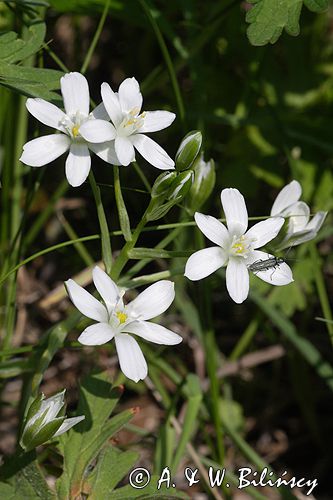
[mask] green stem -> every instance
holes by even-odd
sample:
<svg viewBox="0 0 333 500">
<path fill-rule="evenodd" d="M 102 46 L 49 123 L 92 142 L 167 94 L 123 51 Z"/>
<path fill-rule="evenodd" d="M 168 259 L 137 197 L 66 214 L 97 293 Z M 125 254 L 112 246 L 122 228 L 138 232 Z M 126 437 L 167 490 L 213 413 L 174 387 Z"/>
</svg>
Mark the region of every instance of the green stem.
<svg viewBox="0 0 333 500">
<path fill-rule="evenodd" d="M 246 351 L 252 340 L 257 331 L 259 324 L 259 315 L 257 315 L 250 323 L 240 338 L 229 357 L 229 361 L 234 361 L 240 358 L 245 351 Z"/>
<path fill-rule="evenodd" d="M 109 10 L 110 0 L 107 0 L 105 4 L 103 12 L 98 25 L 94 36 L 81 68 L 80 72 L 83 74 L 86 72 L 97 44 L 99 39 Z"/>
<path fill-rule="evenodd" d="M 100 190 L 97 185 L 92 171 L 90 170 L 89 179 L 95 200 L 100 227 L 101 232 L 102 246 L 102 256 L 107 274 L 110 274 L 112 265 L 112 257 L 111 242 L 106 218 L 104 209 L 101 198 Z"/>
<path fill-rule="evenodd" d="M 155 34 L 163 56 L 168 70 L 171 82 L 174 92 L 181 121 L 184 125 L 185 119 L 185 110 L 176 74 L 175 69 L 168 50 L 161 32 L 157 23 L 151 12 L 151 11 L 145 0 L 139 0 L 146 15 L 152 27 Z"/>
<path fill-rule="evenodd" d="M 322 272 L 318 264 L 318 260 L 319 258 L 317 249 L 314 243 L 311 243 L 310 248 L 310 252 L 313 265 L 316 285 L 321 307 L 324 317 L 327 321 L 326 322 L 326 327 L 332 344 L 333 346 L 333 324 L 332 322 L 333 318 L 329 300 Z"/>
</svg>

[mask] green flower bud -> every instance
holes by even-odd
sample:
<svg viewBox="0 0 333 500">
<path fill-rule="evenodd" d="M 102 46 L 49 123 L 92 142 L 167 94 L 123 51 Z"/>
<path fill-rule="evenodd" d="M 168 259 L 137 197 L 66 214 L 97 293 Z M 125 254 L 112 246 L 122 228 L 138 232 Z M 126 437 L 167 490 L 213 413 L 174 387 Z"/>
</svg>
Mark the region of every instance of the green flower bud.
<svg viewBox="0 0 333 500">
<path fill-rule="evenodd" d="M 190 189 L 192 185 L 193 179 L 193 170 L 187 170 L 187 171 L 179 173 L 176 178 L 171 185 L 167 195 L 168 200 L 177 200 L 177 202 L 184 198 Z"/>
<path fill-rule="evenodd" d="M 159 197 L 167 193 L 172 183 L 177 176 L 177 172 L 175 171 L 167 171 L 169 172 L 164 172 L 158 176 L 154 183 L 152 187 L 151 196 L 153 198 Z"/>
<path fill-rule="evenodd" d="M 203 158 L 203 154 L 201 154 L 199 158 L 198 157 L 193 166 L 194 176 L 194 180 L 186 200 L 188 209 L 193 213 L 199 210 L 200 208 L 210 196 L 214 187 L 215 183 L 216 176 L 215 171 L 215 163 L 212 159 L 207 162 L 205 162 Z"/>
<path fill-rule="evenodd" d="M 64 411 L 64 399 L 65 389 L 63 391 L 47 399 L 43 394 L 39 395 L 32 403 L 28 410 L 22 435 L 20 445 L 27 451 L 31 450 L 52 438 L 60 435 L 85 418 L 84 416 L 81 416 L 68 419 L 63 415 Z"/>
<path fill-rule="evenodd" d="M 175 161 L 177 171 L 181 171 L 189 169 L 198 155 L 201 147 L 202 141 L 202 135 L 200 131 L 191 131 L 185 136 L 180 145 L 176 154 Z"/>
</svg>

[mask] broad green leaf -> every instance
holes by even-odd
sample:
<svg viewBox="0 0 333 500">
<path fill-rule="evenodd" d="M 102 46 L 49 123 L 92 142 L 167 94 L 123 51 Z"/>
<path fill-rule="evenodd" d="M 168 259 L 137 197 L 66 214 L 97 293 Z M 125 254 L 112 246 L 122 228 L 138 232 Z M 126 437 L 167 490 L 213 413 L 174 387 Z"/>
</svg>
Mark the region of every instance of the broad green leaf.
<svg viewBox="0 0 333 500">
<path fill-rule="evenodd" d="M 97 456 L 103 446 L 133 415 L 133 410 L 127 410 L 110 419 L 109 417 L 120 397 L 121 389 L 112 387 L 105 374 L 87 376 L 81 385 L 79 403 L 77 411 L 77 415 L 85 415 L 85 420 L 67 433 L 59 437 L 59 448 L 64 456 L 63 475 L 57 480 L 57 487 L 58 495 L 63 499 L 75 498 L 80 495 L 86 478 L 87 470 L 91 463 Z"/>
<path fill-rule="evenodd" d="M 126 476 L 139 458 L 139 453 L 132 451 L 123 452 L 111 446 L 107 446 L 100 454 L 97 464 L 87 482 L 90 483 L 91 491 L 88 497 L 89 500 L 99 500 L 105 498 L 111 498 L 111 494 L 113 495 L 113 491 L 121 480 Z"/>
<path fill-rule="evenodd" d="M 13 64 L 24 60 L 39 51 L 42 46 L 45 37 L 46 27 L 44 23 L 40 22 L 30 26 L 27 30 L 27 35 L 26 39 L 19 39 L 16 32 L 10 32 L 0 35 L 0 60 Z"/>
<path fill-rule="evenodd" d="M 39 97 L 55 103 L 61 103 L 62 101 L 60 95 L 52 91 L 60 87 L 60 79 L 63 74 L 62 72 L 56 70 L 48 69 L 32 68 L 10 64 L 0 60 L 0 84 L 29 97 Z"/>
<path fill-rule="evenodd" d="M 301 11 L 303 4 L 303 0 L 249 0 L 253 5 L 247 13 L 246 20 L 250 25 L 247 31 L 248 37 L 251 43 L 256 46 L 261 46 L 270 43 L 275 43 L 282 34 L 283 28 L 290 35 L 294 36 L 298 35 L 300 30 L 299 25 L 299 20 Z M 316 12 L 320 12 L 328 7 L 328 0 L 304 0 L 304 4 L 311 10 Z"/>
<path fill-rule="evenodd" d="M 19 456 L 14 455 L 7 460 L 1 469 L 1 480 L 6 482 L 0 482 L 0 498 L 8 500 L 50 500 L 55 499 L 54 493 L 49 489 L 45 480 L 37 463 L 35 452 L 29 452 Z"/>
</svg>

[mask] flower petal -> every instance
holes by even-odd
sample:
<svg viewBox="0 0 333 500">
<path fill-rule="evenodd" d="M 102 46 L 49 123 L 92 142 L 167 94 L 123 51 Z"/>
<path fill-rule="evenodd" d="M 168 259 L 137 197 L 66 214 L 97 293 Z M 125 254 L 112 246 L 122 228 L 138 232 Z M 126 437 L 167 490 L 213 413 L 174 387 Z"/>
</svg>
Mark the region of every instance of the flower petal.
<svg viewBox="0 0 333 500">
<path fill-rule="evenodd" d="M 121 137 L 117 136 L 115 140 L 115 151 L 118 158 L 121 164 L 125 166 L 129 165 L 132 161 L 135 161 L 135 153 L 133 145 L 129 138 L 125 137 Z"/>
<path fill-rule="evenodd" d="M 96 321 L 104 323 L 108 322 L 108 315 L 107 310 L 105 306 L 82 287 L 73 280 L 71 278 L 65 282 L 65 286 L 68 294 L 71 300 L 77 309 L 85 316 Z"/>
<path fill-rule="evenodd" d="M 116 154 L 115 149 L 115 141 L 109 141 L 99 144 L 95 144 L 89 143 L 89 149 L 92 151 L 104 161 L 112 165 L 121 165 L 121 164 Z"/>
<path fill-rule="evenodd" d="M 110 314 L 115 306 L 119 298 L 119 291 L 117 286 L 109 276 L 99 267 L 95 266 L 93 270 L 93 280 L 96 288 L 99 293 L 104 301 Z"/>
<path fill-rule="evenodd" d="M 66 432 L 75 425 L 86 418 L 85 417 L 84 415 L 76 417 L 68 418 L 62 423 L 60 427 L 57 431 L 53 436 L 53 438 L 58 436 Z"/>
<path fill-rule="evenodd" d="M 89 116 L 91 116 L 96 119 L 104 120 L 108 121 L 110 118 L 106 110 L 103 102 L 100 103 L 100 104 L 96 106 Z"/>
<path fill-rule="evenodd" d="M 79 342 L 84 345 L 93 346 L 98 345 L 102 345 L 108 342 L 113 338 L 115 333 L 109 324 L 100 322 L 92 325 L 86 328 L 81 334 L 78 339 Z"/>
<path fill-rule="evenodd" d="M 263 246 L 276 237 L 282 227 L 284 223 L 284 218 L 280 217 L 273 217 L 266 220 L 260 222 L 256 224 L 247 231 L 246 236 L 247 237 L 254 240 L 252 245 L 254 249 L 259 248 Z"/>
<path fill-rule="evenodd" d="M 42 123 L 50 127 L 54 128 L 63 132 L 65 132 L 65 129 L 61 123 L 66 117 L 65 113 L 56 106 L 48 102 L 43 99 L 37 98 L 28 98 L 26 102 L 26 106 L 29 112 L 37 119 Z"/>
<path fill-rule="evenodd" d="M 312 230 L 316 232 L 317 233 L 320 229 L 322 225 L 323 224 L 328 212 L 326 211 L 318 211 L 308 224 L 306 228 L 308 230 Z"/>
<path fill-rule="evenodd" d="M 226 219 L 227 224 L 229 231 L 232 235 L 236 235 L 239 236 L 245 233 L 248 223 L 248 216 L 245 202 L 244 198 L 240 192 L 236 189 L 232 188 L 228 188 L 221 191 L 221 200 Z"/>
<path fill-rule="evenodd" d="M 144 113 L 144 121 L 143 125 L 140 129 L 140 132 L 144 133 L 147 132 L 153 132 L 157 131 L 162 130 L 170 126 L 176 117 L 174 113 L 167 111 L 161 111 L 148 111 Z"/>
<path fill-rule="evenodd" d="M 118 93 L 120 105 L 123 112 L 128 113 L 132 110 L 136 116 L 140 112 L 142 105 L 143 98 L 141 93 L 139 84 L 135 78 L 128 78 L 123 81 L 119 87 Z"/>
<path fill-rule="evenodd" d="M 196 281 L 202 279 L 210 275 L 218 269 L 224 265 L 227 259 L 227 255 L 222 248 L 218 247 L 211 247 L 204 249 L 200 250 L 191 255 L 187 261 L 184 274 L 189 280 Z"/>
<path fill-rule="evenodd" d="M 107 112 L 115 127 L 119 126 L 123 119 L 123 114 L 120 106 L 119 99 L 117 93 L 113 92 L 110 86 L 105 82 L 101 86 L 101 94 L 105 108 Z"/>
<path fill-rule="evenodd" d="M 134 381 L 137 382 L 146 378 L 148 371 L 147 364 L 144 357 L 142 352 L 137 342 L 134 338 L 129 335 L 125 334 L 120 334 L 115 337 L 116 348 L 119 359 L 120 367 L 125 376 Z"/>
<path fill-rule="evenodd" d="M 160 147 L 157 143 L 148 137 L 142 134 L 136 134 L 132 136 L 131 135 L 130 139 L 135 147 L 144 158 L 151 164 L 157 168 L 163 170 L 168 170 L 174 168 L 174 162 L 169 156 L 164 149 Z"/>
<path fill-rule="evenodd" d="M 167 310 L 173 301 L 175 296 L 174 283 L 168 280 L 161 280 L 151 285 L 136 297 L 126 308 L 126 312 L 133 318 L 143 320 L 154 318 Z"/>
<path fill-rule="evenodd" d="M 146 321 L 135 321 L 128 324 L 124 327 L 124 331 L 137 335 L 146 340 L 157 344 L 166 345 L 174 345 L 179 344 L 183 340 L 181 336 L 158 324 Z"/>
<path fill-rule="evenodd" d="M 247 298 L 249 290 L 249 273 L 244 261 L 239 258 L 230 258 L 227 266 L 226 275 L 226 284 L 228 292 L 230 296 L 236 303 L 240 304 Z"/>
<path fill-rule="evenodd" d="M 68 181 L 71 186 L 76 187 L 80 186 L 86 179 L 89 173 L 91 165 L 91 159 L 88 148 L 87 144 L 77 143 L 72 143 L 70 149 L 69 154 L 66 161 L 66 176 Z"/>
<path fill-rule="evenodd" d="M 281 215 L 284 217 L 289 217 L 288 234 L 291 234 L 296 232 L 305 230 L 310 217 L 310 209 L 308 205 L 304 202 L 300 201 L 295 203 L 286 209 Z"/>
<path fill-rule="evenodd" d="M 293 180 L 292 182 L 287 185 L 280 191 L 275 200 L 272 207 L 271 212 L 271 216 L 279 215 L 288 207 L 298 201 L 302 193 L 302 189 L 300 185 L 297 181 Z"/>
<path fill-rule="evenodd" d="M 56 159 L 68 150 L 70 146 L 70 139 L 67 135 L 61 134 L 53 134 L 37 138 L 30 141 L 23 146 L 23 152 L 20 159 L 21 162 L 34 167 L 39 167 L 47 164 Z"/>
<path fill-rule="evenodd" d="M 96 119 L 92 119 L 87 121 L 81 125 L 79 131 L 82 137 L 87 141 L 94 143 L 100 143 L 113 140 L 116 135 L 116 131 L 113 125 L 108 121 Z"/>
<path fill-rule="evenodd" d="M 196 212 L 194 216 L 197 225 L 201 231 L 209 240 L 223 248 L 227 248 L 230 243 L 230 237 L 227 228 L 220 221 L 215 218 L 211 216 Z"/>
<path fill-rule="evenodd" d="M 273 285 L 280 286 L 288 284 L 294 281 L 293 278 L 292 271 L 288 265 L 284 261 L 271 268 L 263 271 L 256 271 L 252 273 L 257 276 L 264 281 L 268 283 Z M 260 261 L 264 261 L 268 259 L 274 258 L 274 256 L 266 252 L 256 250 L 252 254 L 248 260 L 247 258 L 246 264 L 247 266 L 255 262 Z"/>
<path fill-rule="evenodd" d="M 89 90 L 88 83 L 85 77 L 81 74 L 77 72 L 72 72 L 64 75 L 60 80 L 61 90 L 63 98 L 66 114 L 72 116 L 79 112 L 87 116 L 88 116 L 89 112 Z"/>
</svg>

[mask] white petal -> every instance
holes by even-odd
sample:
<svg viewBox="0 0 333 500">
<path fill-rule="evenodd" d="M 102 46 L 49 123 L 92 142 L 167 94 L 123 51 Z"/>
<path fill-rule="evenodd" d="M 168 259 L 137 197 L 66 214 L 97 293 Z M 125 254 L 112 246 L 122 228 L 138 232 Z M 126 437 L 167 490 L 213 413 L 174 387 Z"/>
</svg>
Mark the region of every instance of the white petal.
<svg viewBox="0 0 333 500">
<path fill-rule="evenodd" d="M 244 198 L 240 192 L 236 189 L 232 188 L 228 188 L 221 191 L 221 200 L 227 223 L 228 228 L 230 233 L 238 236 L 244 234 L 247 228 L 248 222 L 248 216 Z"/>
<path fill-rule="evenodd" d="M 96 288 L 99 293 L 104 301 L 109 312 L 111 313 L 119 298 L 119 291 L 117 285 L 113 281 L 102 269 L 97 266 L 93 270 L 93 280 Z"/>
<path fill-rule="evenodd" d="M 92 143 L 100 143 L 113 140 L 116 135 L 116 131 L 113 125 L 108 121 L 96 119 L 86 121 L 86 122 L 81 125 L 79 131 L 82 137 L 86 140 Z"/>
<path fill-rule="evenodd" d="M 85 417 L 84 415 L 81 416 L 69 418 L 65 420 L 57 431 L 53 436 L 54 437 L 56 437 L 66 432 L 75 425 L 86 418 Z"/>
<path fill-rule="evenodd" d="M 133 145 L 129 138 L 125 137 L 116 137 L 115 142 L 115 150 L 117 157 L 122 165 L 126 166 L 130 163 L 135 160 L 135 153 Z"/>
<path fill-rule="evenodd" d="M 169 308 L 175 297 L 174 284 L 173 282 L 166 280 L 161 280 L 151 285 L 136 297 L 126 308 L 126 312 L 133 318 L 143 320 L 147 320 L 155 317 L 163 313 Z"/>
<path fill-rule="evenodd" d="M 264 281 L 268 283 L 273 285 L 280 286 L 288 284 L 293 281 L 292 271 L 286 263 L 283 262 L 275 267 L 262 271 L 256 272 L 258 271 L 252 272 L 257 276 Z M 246 264 L 247 266 L 255 262 L 264 261 L 275 257 L 273 255 L 266 252 L 256 250 L 252 254 L 249 259 L 246 260 Z"/>
<path fill-rule="evenodd" d="M 89 116 L 91 116 L 96 119 L 104 120 L 108 121 L 110 118 L 106 110 L 103 102 L 100 103 L 100 104 L 96 106 Z"/>
<path fill-rule="evenodd" d="M 315 214 L 315 215 L 308 224 L 306 228 L 308 230 L 312 230 L 316 232 L 317 233 L 320 229 L 322 225 L 323 224 L 328 212 L 324 211 L 319 211 L 319 212 Z"/>
<path fill-rule="evenodd" d="M 105 108 L 107 112 L 115 127 L 119 126 L 123 119 L 123 114 L 119 102 L 118 95 L 112 91 L 111 87 L 105 82 L 101 86 L 101 94 Z"/>
<path fill-rule="evenodd" d="M 45 400 L 43 405 L 46 410 L 47 407 L 47 412 L 44 419 L 43 424 L 44 424 L 52 420 L 57 417 L 58 414 L 64 405 L 64 398 L 65 390 L 62 391 L 49 398 Z"/>
<path fill-rule="evenodd" d="M 170 126 L 176 117 L 174 113 L 166 111 L 149 111 L 144 113 L 144 125 L 140 128 L 140 132 L 144 133 L 145 132 L 153 132 L 157 131 L 162 130 Z"/>
<path fill-rule="evenodd" d="M 174 162 L 164 150 L 154 141 L 148 137 L 142 134 L 136 134 L 130 137 L 132 142 L 135 147 L 144 158 L 151 164 L 157 168 L 163 170 L 168 170 L 174 168 Z"/>
<path fill-rule="evenodd" d="M 79 112 L 87 116 L 88 116 L 89 112 L 89 90 L 88 83 L 85 77 L 81 74 L 77 72 L 72 72 L 64 75 L 60 80 L 61 90 L 64 102 L 64 106 L 66 111 L 66 114 L 71 116 Z"/>
<path fill-rule="evenodd" d="M 284 223 L 284 219 L 281 217 L 273 217 L 266 220 L 260 222 L 256 224 L 247 231 L 246 236 L 249 238 L 254 240 L 252 245 L 254 249 L 259 248 L 263 246 L 276 237 L 282 227 Z"/>
<path fill-rule="evenodd" d="M 89 318 L 103 323 L 108 321 L 108 314 L 106 309 L 102 303 L 100 302 L 88 292 L 73 280 L 71 278 L 65 282 L 65 286 L 71 300 L 77 309 L 85 316 Z"/>
<path fill-rule="evenodd" d="M 209 248 L 200 250 L 191 255 L 187 261 L 184 275 L 192 281 L 196 281 L 206 277 L 210 275 L 218 269 L 224 265 L 227 259 L 227 255 L 222 248 L 218 247 L 211 247 Z"/>
<path fill-rule="evenodd" d="M 62 134 L 53 134 L 34 139 L 30 141 L 23 146 L 23 152 L 21 156 L 20 161 L 30 166 L 39 167 L 47 164 L 56 159 L 68 150 L 71 142 L 69 136 Z"/>
<path fill-rule="evenodd" d="M 104 143 L 99 144 L 95 144 L 89 143 L 89 149 L 92 151 L 104 161 L 112 165 L 121 165 L 121 164 L 116 154 L 115 149 L 115 142 L 113 141 L 109 141 Z"/>
<path fill-rule="evenodd" d="M 228 292 L 230 296 L 236 303 L 240 304 L 247 298 L 249 290 L 249 273 L 247 268 L 243 260 L 239 258 L 230 258 L 227 266 L 226 275 L 226 283 Z"/>
<path fill-rule="evenodd" d="M 141 109 L 143 100 L 139 84 L 135 78 L 128 78 L 123 81 L 120 86 L 118 92 L 120 105 L 123 112 L 127 113 L 135 109 L 135 114 L 139 114 Z"/>
<path fill-rule="evenodd" d="M 220 221 L 215 218 L 211 216 L 196 212 L 194 216 L 197 225 L 201 231 L 209 240 L 223 248 L 227 248 L 230 244 L 230 237 L 227 228 Z"/>
<path fill-rule="evenodd" d="M 56 106 L 42 99 L 38 98 L 28 98 L 26 102 L 26 106 L 29 112 L 37 119 L 42 123 L 46 125 L 61 131 L 65 133 L 65 130 L 61 123 L 66 117 L 65 113 Z"/>
<path fill-rule="evenodd" d="M 142 352 L 136 340 L 129 335 L 125 334 L 118 334 L 115 338 L 116 347 L 119 359 L 120 367 L 125 376 L 134 381 L 137 382 L 146 378 L 148 371 L 147 364 L 144 357 Z"/>
<path fill-rule="evenodd" d="M 86 179 L 89 173 L 91 165 L 91 160 L 87 144 L 72 143 L 70 149 L 69 154 L 66 161 L 66 176 L 68 181 L 71 186 L 76 187 L 80 186 Z"/>
<path fill-rule="evenodd" d="M 98 345 L 102 345 L 110 341 L 114 336 L 114 332 L 109 324 L 100 322 L 92 325 L 86 328 L 81 334 L 78 339 L 79 342 L 84 345 L 93 346 Z"/>
<path fill-rule="evenodd" d="M 298 201 L 302 193 L 302 189 L 300 185 L 297 181 L 293 180 L 292 182 L 287 185 L 280 191 L 275 200 L 272 207 L 271 212 L 271 216 L 279 215 L 288 207 Z"/>
<path fill-rule="evenodd" d="M 305 229 L 310 217 L 310 208 L 306 203 L 301 201 L 302 202 L 297 202 L 292 205 L 282 212 L 284 213 L 280 214 L 284 217 L 289 217 L 288 226 L 288 235 Z"/>
<path fill-rule="evenodd" d="M 181 336 L 158 324 L 146 321 L 135 321 L 130 323 L 124 327 L 124 331 L 137 335 L 146 340 L 157 344 L 166 345 L 174 345 L 179 344 L 183 340 Z"/>
</svg>

